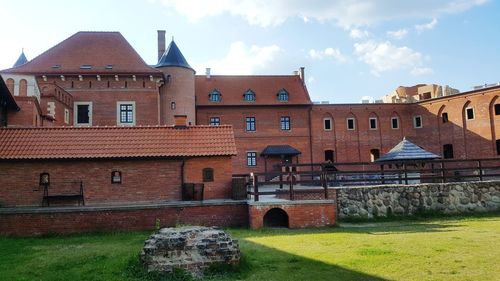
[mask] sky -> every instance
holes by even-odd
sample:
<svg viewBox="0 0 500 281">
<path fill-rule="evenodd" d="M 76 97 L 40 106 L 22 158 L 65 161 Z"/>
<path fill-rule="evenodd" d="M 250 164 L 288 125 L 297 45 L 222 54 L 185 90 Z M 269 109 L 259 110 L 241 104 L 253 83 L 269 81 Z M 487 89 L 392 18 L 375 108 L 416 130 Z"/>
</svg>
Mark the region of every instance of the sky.
<svg viewBox="0 0 500 281">
<path fill-rule="evenodd" d="M 192 67 L 200 74 L 205 74 L 205 68 L 210 67 L 214 75 L 289 75 L 303 66 L 308 90 L 313 101 L 328 101 L 332 103 L 358 103 L 364 98 L 379 99 L 399 86 L 410 86 L 418 83 L 448 85 L 463 92 L 471 90 L 473 86 L 500 82 L 500 3 L 494 0 L 346 0 L 342 1 L 330 0 L 213 0 L 207 1 L 185 0 L 88 0 L 84 1 L 34 0 L 1 0 L 0 5 L 0 25 L 2 29 L 0 69 L 11 68 L 23 49 L 29 61 L 30 60 L 78 31 L 120 31 L 148 64 L 157 64 L 157 30 L 166 30 L 167 42 L 173 38 Z"/>
</svg>

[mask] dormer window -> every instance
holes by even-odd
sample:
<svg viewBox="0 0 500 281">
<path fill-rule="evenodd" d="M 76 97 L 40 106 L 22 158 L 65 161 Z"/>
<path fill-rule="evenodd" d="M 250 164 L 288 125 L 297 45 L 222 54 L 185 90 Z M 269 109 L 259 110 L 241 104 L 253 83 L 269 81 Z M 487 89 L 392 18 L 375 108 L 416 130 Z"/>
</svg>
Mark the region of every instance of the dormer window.
<svg viewBox="0 0 500 281">
<path fill-rule="evenodd" d="M 92 69 L 92 65 L 88 64 L 84 64 L 80 66 L 80 69 Z"/>
<path fill-rule="evenodd" d="M 218 90 L 214 89 L 209 95 L 209 100 L 213 102 L 219 102 L 221 99 L 221 94 Z"/>
<path fill-rule="evenodd" d="M 105 66 L 105 69 L 113 69 L 113 65 L 111 64 L 109 64 Z"/>
<path fill-rule="evenodd" d="M 52 68 L 55 69 L 59 69 L 60 67 L 60 65 L 58 64 L 52 65 Z"/>
<path fill-rule="evenodd" d="M 252 102 L 256 100 L 256 96 L 254 92 L 250 89 L 248 89 L 244 94 L 243 96 L 245 101 Z"/>
<path fill-rule="evenodd" d="M 282 89 L 277 93 L 277 97 L 278 101 L 285 102 L 289 101 L 289 96 L 288 92 L 284 89 Z"/>
</svg>

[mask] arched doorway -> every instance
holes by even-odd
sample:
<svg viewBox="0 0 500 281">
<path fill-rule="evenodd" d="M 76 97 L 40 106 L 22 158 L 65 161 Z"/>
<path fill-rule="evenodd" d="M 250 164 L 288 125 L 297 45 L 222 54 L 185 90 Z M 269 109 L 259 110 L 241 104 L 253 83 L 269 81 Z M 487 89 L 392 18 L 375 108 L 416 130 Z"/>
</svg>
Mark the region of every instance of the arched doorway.
<svg viewBox="0 0 500 281">
<path fill-rule="evenodd" d="M 283 209 L 277 208 L 271 208 L 264 216 L 263 221 L 264 227 L 281 228 L 288 228 L 289 226 L 289 219 L 287 214 Z"/>
</svg>

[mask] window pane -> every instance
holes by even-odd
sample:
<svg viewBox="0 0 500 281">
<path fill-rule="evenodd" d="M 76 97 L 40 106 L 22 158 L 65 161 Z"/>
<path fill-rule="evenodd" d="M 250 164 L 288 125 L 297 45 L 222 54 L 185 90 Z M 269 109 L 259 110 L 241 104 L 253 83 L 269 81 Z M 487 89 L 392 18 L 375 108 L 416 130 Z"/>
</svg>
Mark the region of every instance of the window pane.
<svg viewBox="0 0 500 281">
<path fill-rule="evenodd" d="M 89 105 L 77 105 L 77 123 L 80 124 L 86 124 L 90 123 L 89 120 Z"/>
<path fill-rule="evenodd" d="M 393 129 L 397 129 L 399 126 L 398 122 L 398 118 L 392 118 L 392 127 Z"/>
<path fill-rule="evenodd" d="M 331 120 L 329 119 L 324 119 L 324 130 L 331 130 Z"/>
</svg>

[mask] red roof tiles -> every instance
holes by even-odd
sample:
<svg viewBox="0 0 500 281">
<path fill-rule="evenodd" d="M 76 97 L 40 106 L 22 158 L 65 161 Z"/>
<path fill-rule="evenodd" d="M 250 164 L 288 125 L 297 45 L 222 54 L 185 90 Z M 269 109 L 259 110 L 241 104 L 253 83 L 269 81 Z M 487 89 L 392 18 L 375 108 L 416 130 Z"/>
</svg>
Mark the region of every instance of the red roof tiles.
<svg viewBox="0 0 500 281">
<path fill-rule="evenodd" d="M 232 126 L 225 125 L 223 126 L 192 126 L 184 128 L 175 128 L 171 126 L 137 127 L 88 127 L 84 128 L 66 127 L 44 128 L 6 128 L 0 129 L 0 160 L 39 159 L 72 159 L 95 158 L 112 158 L 175 157 L 236 155 L 236 148 Z"/>
<path fill-rule="evenodd" d="M 92 74 L 96 73 L 100 74 L 111 73 L 136 73 L 159 74 L 159 71 L 147 65 L 123 36 L 118 32 L 78 32 L 70 37 L 51 48 L 30 61 L 20 66 L 5 70 L 2 72 L 15 73 L 44 74 L 83 74 L 87 73 Z M 88 64 L 90 67 L 81 67 Z M 106 68 L 109 64 L 112 68 Z"/>
<path fill-rule="evenodd" d="M 196 76 L 195 84 L 196 94 L 197 106 L 214 106 L 237 105 L 244 105 L 248 106 L 255 105 L 301 105 L 312 104 L 308 92 L 301 79 L 298 75 L 291 75 L 275 76 L 271 75 L 261 76 L 235 76 L 213 75 L 209 78 L 205 76 Z M 216 88 L 221 94 L 222 99 L 218 102 L 213 102 L 209 100 L 209 94 Z M 277 100 L 277 94 L 281 89 L 285 89 L 289 94 L 289 101 L 285 102 Z M 256 99 L 254 102 L 245 101 L 243 95 L 249 88 L 255 93 Z"/>
</svg>

